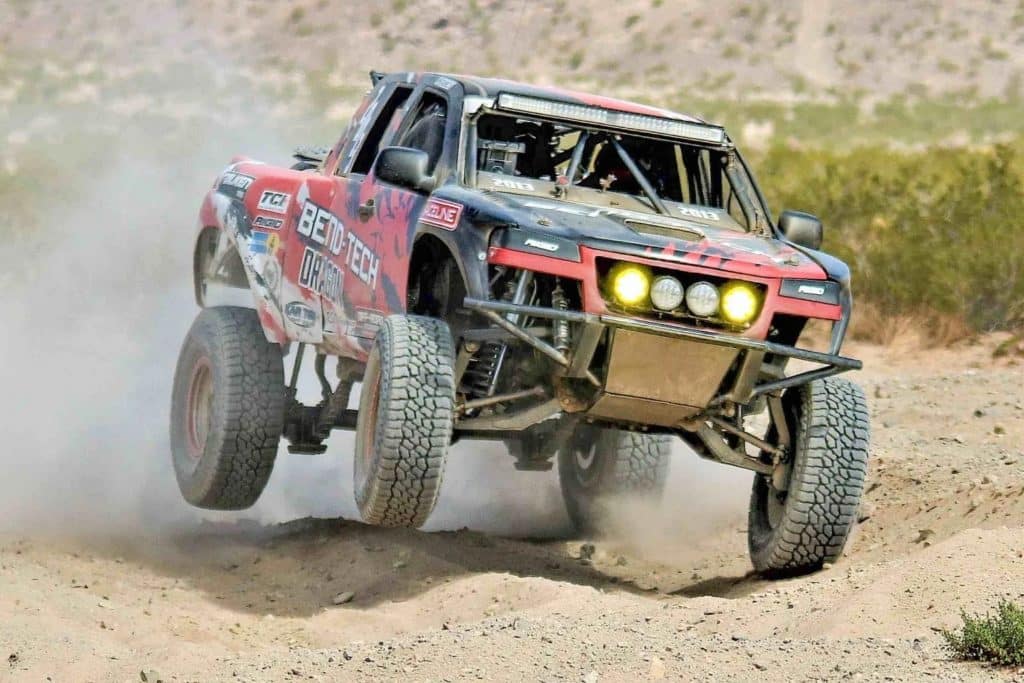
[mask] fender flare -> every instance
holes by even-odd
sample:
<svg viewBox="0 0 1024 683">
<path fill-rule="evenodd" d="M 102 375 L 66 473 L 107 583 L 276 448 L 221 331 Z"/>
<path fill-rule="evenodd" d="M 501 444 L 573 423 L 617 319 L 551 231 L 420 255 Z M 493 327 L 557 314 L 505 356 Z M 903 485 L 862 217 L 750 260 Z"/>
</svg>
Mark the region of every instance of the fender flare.
<svg viewBox="0 0 1024 683">
<path fill-rule="evenodd" d="M 218 237 L 214 260 L 217 272 L 227 270 L 223 279 L 218 279 L 218 283 L 249 291 L 267 339 L 270 343 L 286 344 L 290 341 L 286 328 L 283 308 L 261 274 L 256 271 L 252 261 L 253 256 L 245 252 L 247 248 L 246 235 L 251 224 L 243 202 L 210 192 L 210 196 L 215 225 L 208 226 Z M 210 234 L 205 227 L 197 238 L 195 255 L 201 255 L 202 239 L 209 239 Z M 202 280 L 197 280 L 196 291 L 201 294 L 204 290 Z M 314 343 L 319 343 L 320 339 L 310 339 Z M 278 268 L 278 278 L 282 277 Z M 204 300 L 199 305 L 206 305 Z"/>
<path fill-rule="evenodd" d="M 421 225 L 414 238 L 410 255 L 415 252 L 416 247 L 425 236 L 430 236 L 441 243 L 455 263 L 466 289 L 467 296 L 485 299 L 490 298 L 488 279 L 487 258 L 490 230 L 480 229 L 471 225 L 462 225 L 455 232 Z"/>
<path fill-rule="evenodd" d="M 218 226 L 208 225 L 200 229 L 194 243 L 193 256 L 193 281 L 196 304 L 201 308 L 207 307 L 206 300 L 206 283 L 205 279 L 207 275 L 204 271 L 207 266 L 208 262 L 216 258 L 218 246 L 223 234 L 222 230 Z M 249 284 L 244 271 L 244 266 L 237 248 L 232 249 L 223 257 L 225 261 L 222 266 L 226 271 L 226 279 L 218 283 L 229 287 L 247 289 Z"/>
</svg>

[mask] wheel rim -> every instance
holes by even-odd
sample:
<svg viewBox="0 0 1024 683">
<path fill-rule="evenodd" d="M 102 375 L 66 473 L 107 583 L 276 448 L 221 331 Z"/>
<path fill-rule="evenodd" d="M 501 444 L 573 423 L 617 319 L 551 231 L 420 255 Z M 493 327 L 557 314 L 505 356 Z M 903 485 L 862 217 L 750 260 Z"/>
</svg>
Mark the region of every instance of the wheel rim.
<svg viewBox="0 0 1024 683">
<path fill-rule="evenodd" d="M 369 392 L 365 401 L 361 401 L 360 411 L 366 411 L 366 428 L 363 435 L 361 447 L 356 455 L 356 475 L 357 484 L 361 486 L 366 479 L 372 467 L 375 453 L 375 436 L 378 417 L 381 388 L 381 378 L 379 352 L 374 349 L 367 363 L 367 377 L 370 381 L 363 387 L 363 392 Z"/>
<path fill-rule="evenodd" d="M 195 365 L 190 379 L 186 415 L 187 423 L 186 427 L 189 458 L 197 462 L 202 457 L 209 433 L 213 398 L 213 381 L 212 370 L 208 359 L 204 356 Z"/>
<path fill-rule="evenodd" d="M 590 487 L 598 477 L 599 464 L 598 451 L 598 440 L 589 430 L 585 430 L 576 436 L 572 448 L 572 456 L 573 472 L 578 483 L 584 488 Z"/>
<path fill-rule="evenodd" d="M 768 481 L 766 482 L 767 492 L 767 514 L 769 525 L 771 529 L 776 529 L 782 521 L 784 514 L 787 492 L 783 491 L 779 491 Z"/>
</svg>

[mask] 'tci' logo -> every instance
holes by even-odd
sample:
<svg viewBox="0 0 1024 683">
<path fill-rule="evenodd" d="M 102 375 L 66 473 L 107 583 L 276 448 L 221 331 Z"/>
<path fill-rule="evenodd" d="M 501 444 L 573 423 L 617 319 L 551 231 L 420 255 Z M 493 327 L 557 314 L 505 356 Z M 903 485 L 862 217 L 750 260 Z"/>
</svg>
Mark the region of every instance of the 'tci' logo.
<svg viewBox="0 0 1024 683">
<path fill-rule="evenodd" d="M 262 194 L 257 206 L 259 210 L 269 211 L 275 213 L 286 214 L 290 199 L 289 194 L 269 190 L 265 190 Z"/>
</svg>

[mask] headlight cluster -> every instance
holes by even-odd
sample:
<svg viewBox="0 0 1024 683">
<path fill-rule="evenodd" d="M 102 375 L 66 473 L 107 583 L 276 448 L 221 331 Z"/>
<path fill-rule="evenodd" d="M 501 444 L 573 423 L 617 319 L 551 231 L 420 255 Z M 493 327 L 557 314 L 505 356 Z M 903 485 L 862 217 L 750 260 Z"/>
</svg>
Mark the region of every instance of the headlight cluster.
<svg viewBox="0 0 1024 683">
<path fill-rule="evenodd" d="M 749 323 L 755 319 L 760 309 L 761 298 L 757 289 L 751 284 L 740 281 L 730 281 L 719 287 L 709 281 L 697 281 L 686 287 L 675 277 L 668 275 L 654 276 L 650 268 L 640 264 L 618 263 L 610 270 L 606 282 L 609 293 L 620 304 L 627 306 L 640 306 L 649 304 L 659 311 L 672 311 L 680 307 L 684 302 L 689 313 L 696 317 L 709 318 L 717 316 L 732 324 L 741 325 Z"/>
</svg>

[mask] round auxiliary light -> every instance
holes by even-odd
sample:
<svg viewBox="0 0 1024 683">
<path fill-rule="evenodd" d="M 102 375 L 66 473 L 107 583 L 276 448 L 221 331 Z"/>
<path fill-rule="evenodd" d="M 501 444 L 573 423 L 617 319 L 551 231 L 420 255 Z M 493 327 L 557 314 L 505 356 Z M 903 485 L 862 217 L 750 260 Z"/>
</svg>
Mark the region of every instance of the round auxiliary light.
<svg viewBox="0 0 1024 683">
<path fill-rule="evenodd" d="M 721 294 L 721 311 L 723 316 L 728 322 L 736 324 L 746 324 L 752 321 L 758 313 L 759 299 L 757 292 L 749 283 L 734 281 L 723 286 Z"/>
<path fill-rule="evenodd" d="M 611 269 L 609 276 L 612 293 L 615 299 L 621 304 L 629 306 L 636 306 L 646 302 L 650 290 L 651 278 L 650 270 L 644 266 L 633 264 L 619 264 Z"/>
<path fill-rule="evenodd" d="M 654 306 L 659 309 L 665 311 L 669 311 L 675 309 L 680 306 L 684 298 L 684 290 L 682 285 L 676 278 L 669 276 L 658 276 L 653 282 L 650 293 L 651 300 Z"/>
<path fill-rule="evenodd" d="M 719 308 L 720 298 L 718 288 L 714 285 L 705 281 L 701 281 L 691 285 L 687 290 L 686 295 L 686 301 L 687 307 L 692 314 L 699 317 L 710 317 L 716 314 Z"/>
</svg>

